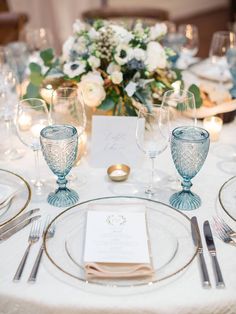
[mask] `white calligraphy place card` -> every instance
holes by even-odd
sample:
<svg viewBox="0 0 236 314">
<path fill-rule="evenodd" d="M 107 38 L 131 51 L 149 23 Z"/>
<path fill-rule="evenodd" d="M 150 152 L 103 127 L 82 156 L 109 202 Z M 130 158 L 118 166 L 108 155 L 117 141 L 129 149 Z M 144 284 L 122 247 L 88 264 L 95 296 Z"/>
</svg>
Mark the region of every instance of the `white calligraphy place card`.
<svg viewBox="0 0 236 314">
<path fill-rule="evenodd" d="M 135 133 L 136 127 L 137 117 L 98 116 L 93 116 L 92 121 L 92 134 L 91 147 L 90 162 L 93 167 L 107 167 L 113 164 L 123 163 L 133 167 L 137 167 L 140 166 L 143 159 L 143 154 L 138 148 L 136 142 Z"/>
<path fill-rule="evenodd" d="M 86 263 L 90 262 L 107 263 L 124 263 L 147 264 L 151 263 L 150 262 L 147 229 L 145 212 L 136 212 L 134 213 L 103 211 L 88 211 L 87 216 L 86 234 L 85 241 L 84 262 Z"/>
</svg>

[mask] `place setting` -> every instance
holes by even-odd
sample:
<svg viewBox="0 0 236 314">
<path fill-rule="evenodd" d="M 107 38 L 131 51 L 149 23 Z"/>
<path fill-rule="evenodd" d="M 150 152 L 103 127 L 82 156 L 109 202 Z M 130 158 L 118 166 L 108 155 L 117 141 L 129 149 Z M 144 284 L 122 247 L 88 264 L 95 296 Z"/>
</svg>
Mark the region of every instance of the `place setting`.
<svg viewBox="0 0 236 314">
<path fill-rule="evenodd" d="M 20 289 L 25 290 L 30 303 L 35 304 L 39 297 L 56 312 L 62 309 L 67 313 L 88 308 L 87 299 L 94 301 L 94 311 L 103 312 L 101 305 L 97 306 L 96 296 L 111 301 L 117 311 L 122 312 L 114 296 L 131 297 L 130 305 L 145 293 L 156 314 L 162 301 L 173 300 L 173 306 L 186 302 L 189 311 L 199 302 L 203 313 L 215 297 L 224 300 L 224 308 L 231 297 L 236 278 L 233 270 L 233 263 L 236 252 L 236 211 L 235 204 L 236 178 L 219 168 L 219 162 L 227 162 L 233 153 L 226 148 L 234 141 L 235 113 L 235 35 L 230 32 L 215 32 L 206 59 L 200 60 L 201 38 L 200 29 L 193 23 L 176 25 L 165 20 L 151 24 L 138 19 L 129 24 L 106 19 L 85 21 L 76 18 L 72 26 L 71 33 L 59 49 L 54 49 L 51 31 L 44 28 L 22 34 L 22 42 L 11 43 L 0 48 L 0 131 L 0 243 L 2 250 L 1 268 L 4 270 L 7 296 L 10 288 L 17 298 Z M 4 256 L 14 261 L 7 265 Z M 137 306 L 137 312 L 148 310 Z"/>
</svg>

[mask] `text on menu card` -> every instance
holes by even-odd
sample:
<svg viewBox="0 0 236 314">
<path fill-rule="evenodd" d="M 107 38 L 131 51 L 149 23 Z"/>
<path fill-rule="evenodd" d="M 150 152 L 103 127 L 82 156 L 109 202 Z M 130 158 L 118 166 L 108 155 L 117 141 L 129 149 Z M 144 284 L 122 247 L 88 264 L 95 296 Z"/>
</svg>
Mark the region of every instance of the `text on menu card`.
<svg viewBox="0 0 236 314">
<path fill-rule="evenodd" d="M 135 133 L 136 127 L 137 117 L 118 117 L 110 116 L 112 117 L 102 116 L 93 116 L 92 121 L 92 134 L 91 147 L 90 162 L 93 167 L 107 167 L 113 164 L 121 163 L 126 164 L 132 167 L 136 167 L 140 165 L 143 159 L 143 155 L 137 146 L 136 142 Z"/>
</svg>

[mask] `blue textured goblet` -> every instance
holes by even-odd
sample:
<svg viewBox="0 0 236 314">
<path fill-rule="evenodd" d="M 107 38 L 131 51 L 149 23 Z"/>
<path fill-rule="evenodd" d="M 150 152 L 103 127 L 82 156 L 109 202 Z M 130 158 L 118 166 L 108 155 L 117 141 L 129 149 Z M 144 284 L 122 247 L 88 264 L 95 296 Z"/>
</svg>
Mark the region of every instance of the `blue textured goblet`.
<svg viewBox="0 0 236 314">
<path fill-rule="evenodd" d="M 48 199 L 48 203 L 54 206 L 63 207 L 70 206 L 78 202 L 79 197 L 76 191 L 66 188 L 67 181 L 65 177 L 70 171 L 76 159 L 77 154 L 78 140 L 78 136 L 76 128 L 72 126 L 68 125 L 54 125 L 43 128 L 40 134 L 40 140 L 43 154 L 46 161 L 49 167 L 56 176 L 57 174 L 58 178 L 57 183 L 59 187 L 55 192 L 49 194 Z"/>
<path fill-rule="evenodd" d="M 183 190 L 174 194 L 170 198 L 170 203 L 174 208 L 182 210 L 192 210 L 198 208 L 201 204 L 201 200 L 199 196 L 193 193 L 190 189 L 192 185 L 191 180 L 200 170 L 206 158 L 208 153 L 210 140 L 209 139 L 209 133 L 204 129 L 198 127 L 190 126 L 184 126 L 182 127 L 178 127 L 173 130 L 171 140 L 171 152 L 174 163 L 177 170 L 183 179 L 182 184 Z"/>
<path fill-rule="evenodd" d="M 229 90 L 232 97 L 232 98 L 236 98 L 236 47 L 232 47 L 228 49 L 226 55 L 229 68 L 229 70 L 231 74 L 233 82 L 233 85 L 231 89 Z"/>
</svg>

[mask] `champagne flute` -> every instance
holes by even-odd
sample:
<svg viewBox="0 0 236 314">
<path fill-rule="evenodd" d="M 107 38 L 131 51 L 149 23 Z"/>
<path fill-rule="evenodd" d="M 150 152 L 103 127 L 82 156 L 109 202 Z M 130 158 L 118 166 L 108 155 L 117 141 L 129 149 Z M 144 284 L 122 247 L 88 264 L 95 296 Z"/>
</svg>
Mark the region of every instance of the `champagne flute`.
<svg viewBox="0 0 236 314">
<path fill-rule="evenodd" d="M 210 48 L 209 55 L 210 58 L 212 63 L 218 67 L 220 80 L 219 79 L 220 87 L 223 88 L 223 79 L 225 71 L 226 67 L 227 69 L 226 54 L 228 49 L 234 47 L 236 42 L 236 38 L 235 34 L 229 31 L 220 31 L 214 33 L 212 39 Z"/>
<path fill-rule="evenodd" d="M 35 98 L 31 98 L 29 99 L 25 99 L 20 101 L 18 106 L 16 122 L 16 127 L 18 136 L 22 143 L 33 150 L 35 158 L 35 179 L 31 180 L 35 189 L 36 194 L 42 194 L 45 183 L 41 180 L 40 176 L 39 161 L 39 152 L 41 148 L 40 143 L 40 131 L 45 127 L 49 125 L 49 113 L 45 101 Z"/>
<path fill-rule="evenodd" d="M 155 163 L 156 157 L 160 154 L 167 148 L 169 141 L 169 111 L 167 107 L 153 107 L 151 112 L 148 112 L 146 108 L 142 107 L 139 111 L 137 122 L 136 131 L 136 138 L 137 144 L 140 150 L 144 153 L 150 158 L 152 166 L 150 182 L 146 188 L 145 191 L 148 197 L 152 197 L 156 192 L 154 186 L 154 181 Z"/>
</svg>

